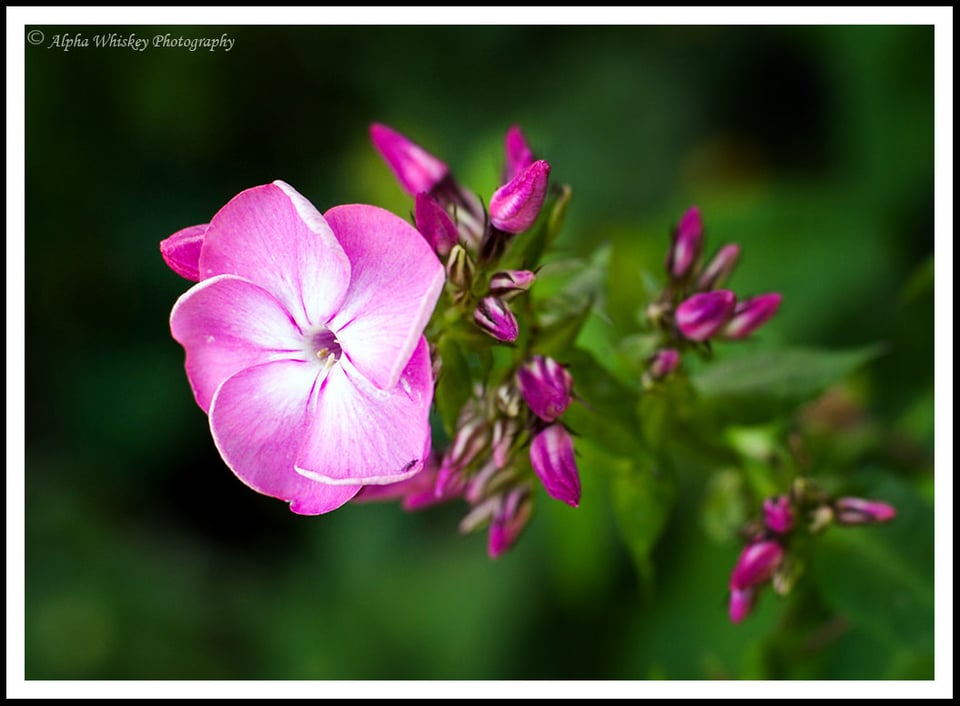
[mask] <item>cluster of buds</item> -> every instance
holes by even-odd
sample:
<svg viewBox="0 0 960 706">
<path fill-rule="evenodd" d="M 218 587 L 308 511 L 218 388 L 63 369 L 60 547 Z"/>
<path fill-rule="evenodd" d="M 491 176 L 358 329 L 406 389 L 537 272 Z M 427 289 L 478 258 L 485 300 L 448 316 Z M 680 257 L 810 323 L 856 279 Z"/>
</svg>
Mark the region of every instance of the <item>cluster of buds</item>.
<svg viewBox="0 0 960 706">
<path fill-rule="evenodd" d="M 847 526 L 887 522 L 895 517 L 896 511 L 891 505 L 882 502 L 851 497 L 829 498 L 804 479 L 798 479 L 787 494 L 765 499 L 763 503 L 763 522 L 750 525 L 746 532 L 749 540 L 739 556 L 730 576 L 729 618 L 734 623 L 740 623 L 751 611 L 763 586 L 769 584 L 781 595 L 788 593 L 797 577 L 799 565 L 789 554 L 790 536 L 802 529 L 812 532 L 822 531 L 829 524 Z M 803 516 L 808 521 L 802 527 L 797 521 Z"/>
<path fill-rule="evenodd" d="M 666 266 L 669 283 L 659 298 L 648 307 L 647 316 L 664 334 L 665 344 L 649 359 L 644 381 L 648 386 L 672 372 L 680 363 L 679 349 L 691 345 L 707 344 L 710 340 L 737 340 L 747 338 L 776 313 L 782 300 L 781 294 L 773 292 L 740 299 L 733 291 L 720 288 L 731 274 L 740 255 L 740 245 L 724 244 L 707 263 L 702 260 L 705 236 L 703 220 L 699 209 L 692 205 L 672 231 Z"/>
<path fill-rule="evenodd" d="M 550 166 L 545 160 L 536 160 L 519 127 L 510 127 L 505 138 L 505 164 L 501 186 L 492 194 L 486 207 L 478 196 L 460 185 L 446 164 L 403 135 L 384 125 L 373 124 L 370 131 L 373 144 L 396 176 L 402 188 L 415 198 L 414 221 L 446 267 L 448 290 L 455 305 L 472 312 L 475 325 L 498 341 L 512 343 L 519 335 L 518 322 L 508 302 L 512 297 L 529 289 L 536 277 L 530 270 L 498 270 L 495 265 L 514 236 L 529 229 L 538 218 L 548 192 Z"/>
<path fill-rule="evenodd" d="M 459 527 L 464 534 L 488 528 L 488 556 L 496 559 L 516 543 L 531 517 L 537 483 L 541 484 L 549 496 L 577 508 L 582 490 L 571 435 L 559 420 L 572 401 L 573 375 L 552 358 L 528 354 L 536 348 L 530 335 L 509 370 L 497 371 L 495 379 L 475 380 L 471 398 L 460 408 L 449 445 L 431 457 L 423 472 L 402 483 L 360 491 L 359 500 L 399 499 L 408 511 L 459 498 L 470 506 Z M 445 266 L 450 307 L 436 318 L 444 326 L 463 321 L 500 343 L 515 343 L 521 328 L 510 302 L 530 289 L 537 278 L 534 269 L 509 269 L 500 264 L 511 240 L 537 223 L 548 193 L 550 164 L 536 159 L 518 126 L 508 129 L 504 142 L 505 163 L 499 188 L 489 197 L 488 205 L 458 183 L 445 163 L 388 126 L 373 124 L 371 139 L 404 190 L 414 197 L 414 223 Z M 445 367 L 434 348 L 435 375 Z"/>
<path fill-rule="evenodd" d="M 581 487 L 571 435 L 559 420 L 572 401 L 573 378 L 564 367 L 549 357 L 532 356 L 509 381 L 489 390 L 479 386 L 460 412 L 456 434 L 443 455 L 432 454 L 424 470 L 410 479 L 392 485 L 364 487 L 358 496 L 359 501 L 400 500 L 405 510 L 412 511 L 450 500 L 464 499 L 470 507 L 460 524 L 461 532 L 468 533 L 488 528 L 488 556 L 496 559 L 516 543 L 532 514 L 535 481 L 539 480 L 548 495 L 576 508 L 581 498 Z"/>
</svg>

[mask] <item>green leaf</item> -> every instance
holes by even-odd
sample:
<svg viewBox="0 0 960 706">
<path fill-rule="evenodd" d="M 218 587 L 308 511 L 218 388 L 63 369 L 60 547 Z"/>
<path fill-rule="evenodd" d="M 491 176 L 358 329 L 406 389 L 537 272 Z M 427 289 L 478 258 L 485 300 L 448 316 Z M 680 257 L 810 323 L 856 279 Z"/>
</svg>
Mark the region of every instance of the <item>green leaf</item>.
<svg viewBox="0 0 960 706">
<path fill-rule="evenodd" d="M 693 384 L 707 403 L 722 410 L 722 416 L 735 417 L 740 422 L 752 422 L 792 410 L 796 405 L 808 401 L 867 362 L 877 357 L 884 349 L 880 343 L 849 350 L 787 349 L 755 352 L 706 366 L 692 378 Z"/>
<path fill-rule="evenodd" d="M 934 617 L 933 566 L 933 544 L 934 532 L 932 511 L 912 488 L 888 476 L 883 485 L 875 485 L 867 496 L 885 500 L 897 507 L 897 517 L 888 524 L 850 527 L 833 526 L 817 539 L 811 562 L 811 573 L 822 596 L 832 608 L 862 629 L 892 647 L 924 652 L 933 650 Z"/>
<path fill-rule="evenodd" d="M 613 466 L 614 474 L 611 483 L 612 499 L 618 525 L 641 577 L 647 580 L 652 579 L 653 569 L 651 555 L 665 526 L 674 502 L 675 493 L 672 481 L 655 466 L 648 458 L 629 461 L 622 460 Z"/>
<path fill-rule="evenodd" d="M 564 414 L 563 421 L 574 433 L 616 455 L 629 458 L 645 452 L 636 416 L 637 392 L 626 387 L 597 362 L 591 354 L 578 348 L 570 349 L 567 356 L 558 361 L 568 366 L 574 380 L 575 401 Z"/>
<path fill-rule="evenodd" d="M 451 439 L 456 431 L 456 422 L 460 409 L 471 395 L 471 380 L 469 364 L 459 343 L 452 335 L 440 336 L 437 345 L 442 362 L 441 370 L 436 384 L 435 399 L 445 432 Z"/>
</svg>

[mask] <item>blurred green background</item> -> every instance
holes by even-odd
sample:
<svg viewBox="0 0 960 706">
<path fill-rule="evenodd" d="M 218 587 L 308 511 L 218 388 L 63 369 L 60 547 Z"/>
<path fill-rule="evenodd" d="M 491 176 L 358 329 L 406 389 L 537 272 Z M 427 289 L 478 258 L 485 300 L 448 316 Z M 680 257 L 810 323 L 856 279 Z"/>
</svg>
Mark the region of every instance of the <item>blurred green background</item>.
<svg viewBox="0 0 960 706">
<path fill-rule="evenodd" d="M 933 31 L 932 27 L 352 26 L 42 27 L 44 34 L 231 37 L 233 50 L 52 48 L 26 45 L 26 678 L 31 679 L 932 679 L 933 460 Z M 370 202 L 407 216 L 412 206 L 367 140 L 371 121 L 387 122 L 445 160 L 461 180 L 487 198 L 497 184 L 504 131 L 515 122 L 574 195 L 558 248 L 585 257 L 603 242 L 617 247 L 624 288 L 636 288 L 643 262 L 661 266 L 669 227 L 691 203 L 702 207 L 710 251 L 731 240 L 744 246 L 733 288 L 744 294 L 780 290 L 785 303 L 756 345 L 855 346 L 882 341 L 886 351 L 848 383 L 868 431 L 830 453 L 851 467 L 863 492 L 883 497 L 902 509 L 896 524 L 871 529 L 882 547 L 906 547 L 912 591 L 931 601 L 931 612 L 892 629 L 881 616 L 886 577 L 857 574 L 856 548 L 822 554 L 831 569 L 805 576 L 786 599 L 766 592 L 751 619 L 735 627 L 726 618 L 726 583 L 740 544 L 702 521 L 716 483 L 707 468 L 684 486 L 653 557 L 654 579 L 640 583 L 616 528 L 606 483 L 586 472 L 578 511 L 540 495 L 532 524 L 513 551 L 494 563 L 486 557 L 485 535 L 459 536 L 460 505 L 407 514 L 394 505 L 354 505 L 314 519 L 295 516 L 281 502 L 252 493 L 222 465 L 183 372 L 183 352 L 168 334 L 169 308 L 188 284 L 163 266 L 157 243 L 179 228 L 207 221 L 233 194 L 282 177 L 323 210 L 341 202 Z"/>
</svg>

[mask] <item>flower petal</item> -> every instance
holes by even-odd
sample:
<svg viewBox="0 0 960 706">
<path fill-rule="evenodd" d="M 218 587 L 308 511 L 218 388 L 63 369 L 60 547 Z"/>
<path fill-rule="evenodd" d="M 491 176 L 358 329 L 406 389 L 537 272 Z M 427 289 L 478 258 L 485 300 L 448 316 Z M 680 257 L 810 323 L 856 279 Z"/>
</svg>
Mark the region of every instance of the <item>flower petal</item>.
<svg viewBox="0 0 960 706">
<path fill-rule="evenodd" d="M 344 205 L 330 210 L 324 215 L 350 260 L 351 272 L 349 287 L 339 311 L 328 325 L 336 334 L 344 352 L 358 371 L 380 389 L 387 390 L 394 387 L 411 356 L 432 313 L 444 282 L 444 270 L 429 244 L 412 225 L 386 210 L 366 205 Z"/>
<path fill-rule="evenodd" d="M 172 335 L 186 349 L 186 372 L 199 407 L 207 411 L 216 390 L 227 378 L 246 368 L 262 363 L 283 358 L 302 357 L 300 331 L 280 302 L 263 288 L 245 279 L 231 275 L 221 275 L 196 284 L 179 298 L 172 310 L 170 322 Z"/>
<path fill-rule="evenodd" d="M 382 484 L 396 482 L 412 476 L 423 468 L 427 437 L 430 433 L 428 416 L 434 390 L 427 339 L 422 338 L 396 386 L 388 391 L 377 389 L 343 357 L 330 371 L 321 389 L 317 392 L 315 413 L 296 460 L 297 471 L 308 478 L 331 484 Z"/>
<path fill-rule="evenodd" d="M 210 425 L 215 443 L 225 463 L 245 484 L 260 493 L 290 502 L 291 509 L 300 514 L 320 514 L 335 509 L 350 500 L 359 490 L 359 485 L 331 485 L 314 481 L 297 473 L 294 468 L 298 449 L 309 425 L 308 404 L 319 369 L 314 362 L 284 361 L 271 362 L 248 368 L 227 379 L 217 390 L 210 407 Z"/>
<path fill-rule="evenodd" d="M 201 279 L 199 272 L 199 259 L 204 237 L 209 224 L 203 224 L 182 229 L 160 242 L 160 248 L 163 259 L 170 268 L 179 275 L 195 283 Z"/>
<path fill-rule="evenodd" d="M 281 180 L 241 192 L 214 216 L 205 235 L 198 271 L 203 279 L 222 274 L 235 274 L 250 280 L 273 294 L 293 316 L 302 329 L 325 323 L 340 308 L 350 277 L 350 263 L 323 217 L 306 199 Z"/>
</svg>

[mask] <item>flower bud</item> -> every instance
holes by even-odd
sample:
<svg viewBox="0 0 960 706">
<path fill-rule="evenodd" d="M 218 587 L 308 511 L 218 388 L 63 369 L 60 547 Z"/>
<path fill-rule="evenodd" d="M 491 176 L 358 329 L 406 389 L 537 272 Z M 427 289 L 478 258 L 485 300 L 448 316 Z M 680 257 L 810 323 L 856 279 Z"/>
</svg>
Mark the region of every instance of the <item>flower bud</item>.
<svg viewBox="0 0 960 706">
<path fill-rule="evenodd" d="M 532 151 L 519 127 L 515 125 L 509 128 L 505 136 L 505 155 L 506 159 L 502 182 L 507 183 L 511 181 L 534 161 Z"/>
<path fill-rule="evenodd" d="M 709 291 L 721 285 L 731 274 L 739 257 L 741 247 L 737 244 L 727 244 L 721 248 L 700 275 L 697 281 L 697 290 L 702 291 Z"/>
<path fill-rule="evenodd" d="M 489 288 L 489 293 L 498 296 L 502 299 L 508 300 L 521 293 L 528 290 L 535 280 L 536 276 L 534 272 L 527 270 L 512 270 L 510 271 L 501 271 L 494 273 L 491 277 Z"/>
<path fill-rule="evenodd" d="M 500 417 L 495 420 L 492 430 L 492 443 L 493 459 L 497 468 L 503 468 L 506 464 L 509 457 L 509 452 L 515 438 L 519 430 L 519 423 L 516 419 Z"/>
<path fill-rule="evenodd" d="M 736 298 L 733 292 L 726 290 L 716 290 L 718 291 L 696 294 L 683 301 L 677 308 L 675 314 L 675 321 L 682 334 L 688 339 L 696 341 L 705 341 L 722 329 L 732 316 L 736 305 Z"/>
<path fill-rule="evenodd" d="M 488 532 L 488 556 L 493 559 L 500 556 L 515 544 L 530 518 L 532 511 L 532 493 L 529 485 L 525 484 L 506 491 L 501 497 L 499 502 L 495 507 Z"/>
<path fill-rule="evenodd" d="M 450 173 L 447 165 L 401 134 L 384 125 L 375 123 L 370 126 L 370 135 L 374 146 L 394 173 L 402 188 L 412 196 L 422 192 L 429 192 Z"/>
<path fill-rule="evenodd" d="M 461 421 L 450 446 L 445 453 L 440 473 L 446 478 L 453 471 L 459 471 L 471 463 L 478 455 L 482 451 L 490 445 L 490 430 L 486 420 L 481 417 L 474 417 L 465 422 Z"/>
<path fill-rule="evenodd" d="M 682 279 L 688 274 L 698 258 L 702 249 L 703 237 L 703 224 L 700 212 L 696 206 L 691 206 L 681 219 L 675 230 L 667 260 L 667 270 L 673 279 Z"/>
<path fill-rule="evenodd" d="M 459 236 L 458 228 L 444 208 L 432 197 L 425 193 L 417 193 L 415 204 L 415 220 L 417 228 L 434 250 L 441 257 L 446 256 L 457 243 Z"/>
<path fill-rule="evenodd" d="M 447 280 L 453 285 L 455 289 L 461 292 L 466 292 L 471 289 L 475 272 L 475 265 L 464 247 L 456 243 L 450 251 L 446 266 L 446 272 Z"/>
<path fill-rule="evenodd" d="M 784 558 L 784 550 L 778 542 L 771 540 L 760 540 L 747 545 L 742 551 L 732 572 L 730 580 L 730 588 L 740 590 L 746 589 L 762 583 L 768 580 Z"/>
<path fill-rule="evenodd" d="M 527 167 L 509 182 L 495 191 L 490 200 L 488 209 L 491 223 L 499 230 L 514 234 L 525 231 L 536 221 L 545 200 L 550 170 L 550 166 L 545 160 L 538 160 Z"/>
<path fill-rule="evenodd" d="M 578 506 L 581 495 L 581 485 L 575 459 L 572 439 L 566 429 L 561 424 L 553 424 L 542 431 L 533 439 L 530 449 L 530 458 L 532 466 L 550 496 L 574 507 Z"/>
<path fill-rule="evenodd" d="M 752 587 L 744 589 L 731 589 L 729 608 L 729 618 L 731 622 L 735 624 L 739 623 L 751 612 L 756 601 L 756 589 Z"/>
<path fill-rule="evenodd" d="M 887 503 L 851 497 L 843 497 L 836 500 L 834 504 L 836 522 L 842 525 L 855 525 L 885 522 L 893 519 L 896 515 L 896 509 Z"/>
<path fill-rule="evenodd" d="M 775 498 L 769 498 L 764 501 L 763 506 L 764 516 L 766 525 L 770 530 L 779 534 L 785 534 L 791 531 L 794 525 L 794 514 L 791 507 L 789 497 L 785 495 L 781 495 Z"/>
<path fill-rule="evenodd" d="M 540 418 L 548 422 L 553 422 L 562 415 L 571 402 L 573 381 L 572 375 L 561 365 L 551 358 L 543 356 L 535 355 L 526 362 L 517 372 L 517 380 L 522 396 L 532 411 Z"/>
<path fill-rule="evenodd" d="M 768 293 L 737 303 L 732 316 L 722 331 L 722 337 L 728 339 L 741 339 L 747 337 L 775 314 L 782 300 L 782 295 L 778 293 Z"/>
<path fill-rule="evenodd" d="M 516 318 L 505 302 L 494 296 L 487 296 L 481 300 L 474 312 L 474 319 L 478 326 L 494 338 L 503 342 L 514 342 L 520 333 Z"/>
<path fill-rule="evenodd" d="M 194 282 L 200 281 L 199 262 L 201 248 L 208 224 L 203 224 L 182 229 L 160 242 L 161 255 L 169 268 L 182 277 Z"/>
<path fill-rule="evenodd" d="M 676 349 L 670 348 L 666 348 L 658 351 L 653 355 L 649 362 L 647 372 L 652 380 L 659 380 L 664 378 L 676 369 L 680 362 L 680 354 Z"/>
</svg>

